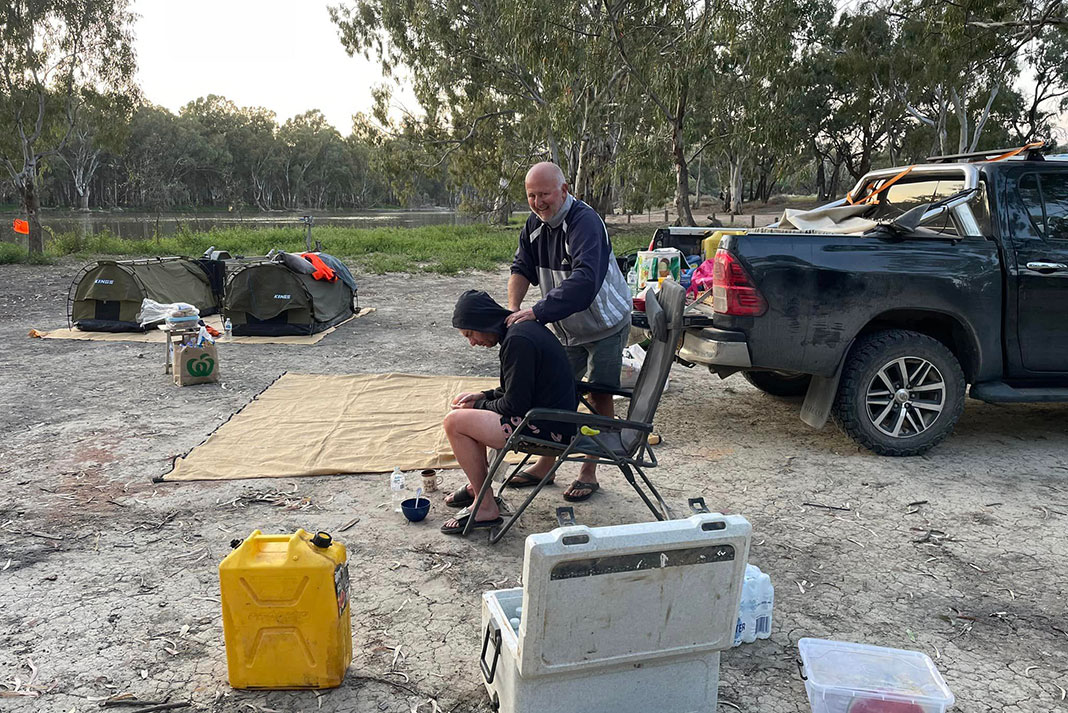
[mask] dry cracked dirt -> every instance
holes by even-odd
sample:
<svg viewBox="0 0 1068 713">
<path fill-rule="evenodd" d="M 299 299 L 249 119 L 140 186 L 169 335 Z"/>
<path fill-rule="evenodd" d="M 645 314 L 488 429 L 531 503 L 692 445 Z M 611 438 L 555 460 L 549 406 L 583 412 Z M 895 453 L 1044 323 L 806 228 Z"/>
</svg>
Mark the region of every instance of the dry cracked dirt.
<svg viewBox="0 0 1068 713">
<path fill-rule="evenodd" d="M 562 487 L 548 488 L 500 546 L 488 546 L 483 536 L 447 538 L 436 529 L 448 512 L 437 500 L 426 522 L 409 526 L 389 509 L 385 474 L 219 482 L 153 483 L 175 456 L 194 447 L 281 373 L 360 373 L 496 374 L 496 352 L 472 349 L 449 326 L 452 302 L 463 289 L 479 287 L 503 296 L 507 274 L 359 276 L 361 303 L 378 309 L 311 346 L 224 345 L 220 358 L 224 384 L 177 389 L 161 374 L 162 346 L 31 339 L 26 332 L 64 323 L 68 284 L 80 264 L 65 262 L 53 266 L 0 266 L 0 711 L 99 711 L 102 698 L 127 693 L 152 701 L 190 702 L 195 711 L 488 711 L 478 665 L 480 592 L 515 585 L 521 570 L 524 534 L 552 528 Z M 924 457 L 892 460 L 862 451 L 833 427 L 812 431 L 798 420 L 799 403 L 767 397 L 737 377 L 721 380 L 704 371 L 676 366 L 657 418 L 660 467 L 651 472 L 674 507 L 700 494 L 714 509 L 745 515 L 754 526 L 750 560 L 770 574 L 777 593 L 771 638 L 727 651 L 722 655 L 719 711 L 784 713 L 810 710 L 796 664 L 798 638 L 812 636 L 918 650 L 932 657 L 964 711 L 1043 712 L 1068 709 L 1068 579 L 1068 407 L 1062 405 L 992 406 L 970 400 L 954 436 Z M 354 660 L 342 687 L 327 691 L 236 691 L 227 684 L 217 570 L 232 540 L 253 531 L 335 530 L 357 517 L 360 522 L 336 536 L 350 548 Z M 575 508 L 580 523 L 601 525 L 650 519 L 617 474 L 602 473 L 603 491 Z M 445 486 L 458 486 L 461 474 L 450 471 Z M 589 608 L 612 607 L 613 601 L 590 601 Z"/>
</svg>

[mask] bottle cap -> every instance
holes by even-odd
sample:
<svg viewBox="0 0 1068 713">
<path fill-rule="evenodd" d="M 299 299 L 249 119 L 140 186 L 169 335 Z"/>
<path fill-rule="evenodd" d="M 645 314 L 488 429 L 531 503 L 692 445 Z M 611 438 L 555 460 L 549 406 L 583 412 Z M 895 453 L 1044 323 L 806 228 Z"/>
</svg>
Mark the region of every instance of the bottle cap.
<svg viewBox="0 0 1068 713">
<path fill-rule="evenodd" d="M 332 538 L 330 534 L 320 531 L 315 534 L 310 542 L 315 546 L 321 548 L 329 548 L 332 544 Z"/>
</svg>

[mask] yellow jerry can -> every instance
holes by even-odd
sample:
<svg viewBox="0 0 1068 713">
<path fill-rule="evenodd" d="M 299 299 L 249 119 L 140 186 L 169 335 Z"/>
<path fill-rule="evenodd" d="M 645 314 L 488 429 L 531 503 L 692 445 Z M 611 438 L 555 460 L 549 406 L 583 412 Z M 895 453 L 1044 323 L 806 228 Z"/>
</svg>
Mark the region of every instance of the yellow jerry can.
<svg viewBox="0 0 1068 713">
<path fill-rule="evenodd" d="M 299 528 L 294 534 L 267 535 L 255 530 L 229 553 L 219 565 L 223 626 L 230 684 L 235 688 L 303 689 L 333 688 L 341 684 L 352 657 L 348 567 L 346 548 L 322 531 L 313 535 Z"/>
<path fill-rule="evenodd" d="M 714 232 L 702 241 L 702 248 L 704 259 L 707 260 L 714 259 L 715 253 L 723 237 L 727 235 L 739 235 L 748 232 L 744 229 L 723 229 Z"/>
</svg>

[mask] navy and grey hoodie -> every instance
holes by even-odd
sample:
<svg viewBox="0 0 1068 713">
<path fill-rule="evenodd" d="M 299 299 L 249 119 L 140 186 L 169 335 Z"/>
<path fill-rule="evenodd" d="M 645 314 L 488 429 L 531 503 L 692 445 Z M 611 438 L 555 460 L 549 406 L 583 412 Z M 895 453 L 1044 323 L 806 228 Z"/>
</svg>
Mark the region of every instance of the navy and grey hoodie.
<svg viewBox="0 0 1068 713">
<path fill-rule="evenodd" d="M 625 321 L 629 323 L 632 303 L 628 287 L 615 259 L 605 224 L 591 207 L 569 195 L 559 213 L 546 224 L 532 212 L 519 236 L 519 244 L 511 270 L 541 288 L 542 298 L 532 308 L 538 322 L 551 325 L 564 346 L 576 346 L 597 341 L 619 331 Z"/>
</svg>

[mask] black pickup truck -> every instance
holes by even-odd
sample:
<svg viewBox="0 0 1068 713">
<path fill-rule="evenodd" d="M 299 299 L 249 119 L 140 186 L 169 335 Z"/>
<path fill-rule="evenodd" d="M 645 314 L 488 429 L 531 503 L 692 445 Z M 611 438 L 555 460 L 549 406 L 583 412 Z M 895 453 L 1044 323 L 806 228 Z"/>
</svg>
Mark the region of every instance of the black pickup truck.
<svg viewBox="0 0 1068 713">
<path fill-rule="evenodd" d="M 822 427 L 830 415 L 853 440 L 878 454 L 900 456 L 921 454 L 949 435 L 962 412 L 967 387 L 972 398 L 993 403 L 1068 402 L 1068 161 L 1046 160 L 1035 150 L 1020 157 L 991 161 L 988 154 L 936 157 L 905 172 L 896 168 L 870 172 L 848 195 L 866 207 L 852 208 L 843 200 L 803 216 L 816 219 L 844 208 L 864 229 L 847 233 L 772 227 L 724 237 L 717 250 L 711 305 L 695 305 L 678 355 L 684 360 L 705 365 L 723 378 L 739 371 L 755 386 L 775 396 L 805 395 L 801 418 L 812 427 Z"/>
</svg>

